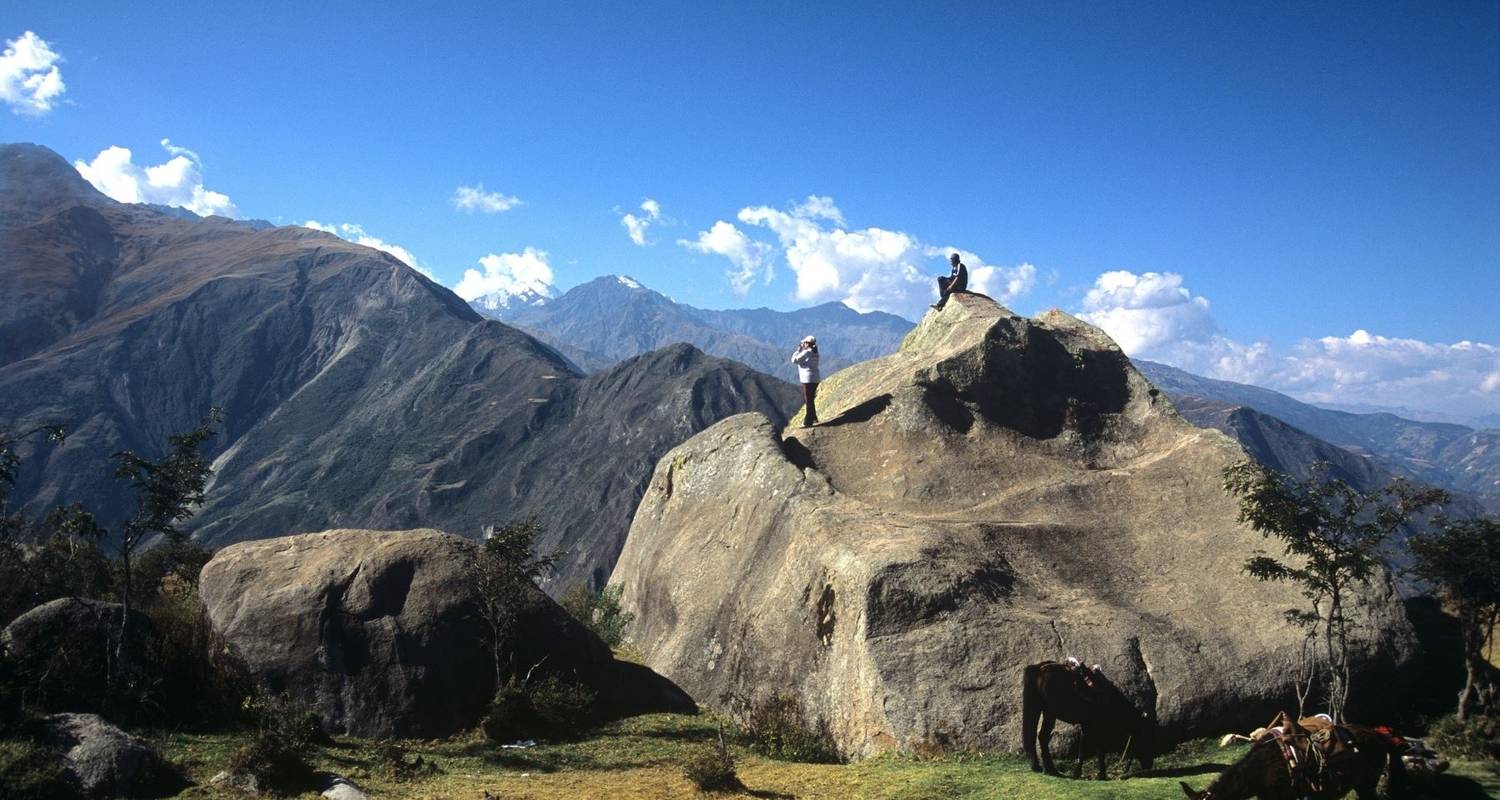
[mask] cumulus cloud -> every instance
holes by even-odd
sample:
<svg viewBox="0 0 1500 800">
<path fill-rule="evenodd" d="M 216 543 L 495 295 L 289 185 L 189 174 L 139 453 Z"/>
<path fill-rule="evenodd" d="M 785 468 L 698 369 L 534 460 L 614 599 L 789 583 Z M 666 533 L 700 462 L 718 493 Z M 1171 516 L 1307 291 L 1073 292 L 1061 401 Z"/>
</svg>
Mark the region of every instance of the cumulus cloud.
<svg viewBox="0 0 1500 800">
<path fill-rule="evenodd" d="M 636 246 L 645 246 L 647 242 L 645 237 L 647 229 L 654 223 L 661 219 L 661 208 L 659 202 L 647 197 L 640 205 L 640 209 L 643 213 L 639 217 L 634 213 L 624 213 L 621 218 L 621 224 L 625 228 L 630 239 Z"/>
<path fill-rule="evenodd" d="M 1079 316 L 1106 330 L 1127 353 L 1147 352 L 1163 346 L 1185 342 L 1200 343 L 1211 341 L 1218 331 L 1210 311 L 1210 303 L 1205 297 L 1191 295 L 1179 274 L 1148 272 L 1138 275 L 1128 271 L 1118 270 L 1101 274 L 1083 299 L 1083 311 Z"/>
<path fill-rule="evenodd" d="M 0 99 L 10 107 L 13 113 L 30 116 L 40 116 L 52 110 L 56 102 L 67 90 L 58 65 L 63 60 L 47 42 L 28 29 L 17 39 L 7 40 L 5 49 L 0 56 Z"/>
<path fill-rule="evenodd" d="M 360 224 L 344 223 L 337 225 L 320 223 L 316 220 L 307 220 L 301 226 L 336 235 L 348 241 L 388 253 L 430 279 L 436 280 L 436 276 L 426 267 L 420 263 L 413 253 L 404 247 L 391 243 L 369 234 Z"/>
<path fill-rule="evenodd" d="M 1328 405 L 1405 407 L 1463 418 L 1476 418 L 1500 403 L 1500 346 L 1469 341 L 1447 344 L 1378 335 L 1362 329 L 1347 336 L 1329 336 L 1303 340 L 1281 351 L 1264 342 L 1244 343 L 1224 335 L 1213 318 L 1208 300 L 1189 291 L 1180 275 L 1169 273 L 1114 271 L 1101 274 L 1083 300 L 1079 316 L 1103 328 L 1132 356 L 1159 361 L 1211 377 L 1265 386 L 1310 402 Z"/>
<path fill-rule="evenodd" d="M 165 137 L 160 143 L 170 157 L 166 162 L 152 166 L 141 166 L 133 163 L 133 154 L 128 148 L 112 146 L 100 152 L 91 162 L 75 161 L 74 166 L 95 188 L 116 201 L 130 203 L 152 203 L 184 208 L 201 216 L 218 215 L 236 218 L 238 211 L 228 195 L 205 188 L 201 161 L 193 151 L 174 145 Z"/>
<path fill-rule="evenodd" d="M 770 245 L 753 240 L 731 223 L 722 220 L 716 222 L 709 230 L 700 232 L 696 240 L 679 240 L 678 244 L 698 252 L 719 255 L 729 259 L 734 268 L 726 274 L 734 291 L 742 296 L 759 280 L 768 283 L 775 276 L 771 260 L 773 249 Z"/>
<path fill-rule="evenodd" d="M 549 253 L 528 246 L 522 253 L 491 253 L 479 259 L 480 269 L 467 269 L 453 290 L 462 300 L 473 301 L 482 297 L 509 297 L 531 293 L 544 297 L 552 297 L 554 274 L 549 262 Z"/>
<path fill-rule="evenodd" d="M 456 209 L 470 213 L 479 212 L 489 214 L 502 213 L 522 204 L 520 198 L 496 192 L 486 192 L 482 184 L 471 186 L 461 186 L 456 189 L 451 201 Z"/>
<path fill-rule="evenodd" d="M 1008 303 L 1030 291 L 1037 283 L 1038 269 L 1030 263 L 1023 263 L 1013 267 L 1000 266 L 987 264 L 978 254 L 958 247 L 929 247 L 926 252 L 929 257 L 946 259 L 951 253 L 958 253 L 969 272 L 969 290 L 987 295 L 1003 304 Z"/>
<path fill-rule="evenodd" d="M 744 207 L 736 216 L 741 223 L 770 231 L 796 278 L 795 297 L 806 302 L 840 301 L 859 311 L 883 310 L 916 320 L 937 297 L 935 277 L 948 271 L 947 254 L 959 251 L 970 269 L 970 288 L 1006 303 L 1031 289 L 1036 280 L 1036 268 L 1029 264 L 1007 267 L 986 264 L 976 253 L 958 248 L 939 248 L 928 245 L 911 233 L 878 227 L 852 229 L 832 197 L 813 195 L 784 209 L 767 206 Z M 728 222 L 721 221 L 687 245 L 704 252 L 714 252 L 730 257 L 738 269 L 730 273 L 731 286 L 743 294 L 759 275 L 769 282 L 773 262 L 762 243 L 753 241 Z"/>
</svg>

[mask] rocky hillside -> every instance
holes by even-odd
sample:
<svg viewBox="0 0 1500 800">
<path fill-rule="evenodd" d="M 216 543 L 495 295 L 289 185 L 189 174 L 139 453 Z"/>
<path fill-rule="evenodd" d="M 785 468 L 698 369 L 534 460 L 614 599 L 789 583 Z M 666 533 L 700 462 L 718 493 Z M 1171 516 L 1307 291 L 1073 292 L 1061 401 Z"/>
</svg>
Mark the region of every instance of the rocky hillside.
<svg viewBox="0 0 1500 800">
<path fill-rule="evenodd" d="M 552 348 L 509 326 L 482 318 L 457 297 L 388 255 L 301 227 L 263 229 L 220 218 L 193 221 L 109 200 L 82 181 L 71 165 L 44 147 L 0 146 L 0 427 L 63 424 L 69 439 L 23 469 L 14 497 L 35 514 L 60 501 L 84 501 L 111 526 L 128 508 L 124 488 L 110 476 L 109 454 L 126 448 L 154 455 L 171 434 L 191 429 L 216 405 L 226 409 L 207 501 L 193 522 L 197 535 L 214 544 L 337 527 L 390 529 L 429 526 L 475 536 L 481 525 L 535 512 L 550 531 L 549 547 L 576 548 L 559 582 L 607 574 L 640 492 L 660 453 L 719 418 L 750 409 L 784 418 L 797 392 L 788 384 L 686 348 L 669 349 L 585 378 Z"/>
<path fill-rule="evenodd" d="M 780 434 L 772 421 L 751 413 L 724 420 L 674 449 L 658 464 L 614 574 L 629 610 L 639 615 L 631 636 L 651 666 L 707 705 L 787 691 L 854 756 L 890 749 L 1018 749 L 1022 667 L 1071 654 L 1096 663 L 1178 737 L 1266 719 L 1285 701 L 1284 669 L 1302 636 L 1281 614 L 1300 601 L 1294 589 L 1246 577 L 1242 564 L 1266 543 L 1236 523 L 1236 505 L 1220 488 L 1220 471 L 1246 454 L 1225 435 L 1188 424 L 1102 332 L 1058 311 L 1028 320 L 972 294 L 928 315 L 895 353 L 826 378 L 819 427 Z M 1416 645 L 1398 599 L 1382 588 L 1363 599 L 1359 613 L 1374 635 L 1356 646 L 1364 685 L 1412 664 Z M 1396 697 L 1384 691 L 1354 699 L 1369 714 Z"/>
<path fill-rule="evenodd" d="M 1162 364 L 1142 360 L 1135 363 L 1150 380 L 1181 404 L 1184 397 L 1195 397 L 1221 404 L 1248 407 L 1272 416 L 1322 440 L 1374 460 L 1382 469 L 1445 489 L 1471 495 L 1491 513 L 1500 513 L 1500 430 L 1477 430 L 1453 423 L 1419 422 L 1384 413 L 1360 414 L 1319 408 L 1273 391 L 1254 386 L 1206 378 Z"/>
<path fill-rule="evenodd" d="M 518 304 L 482 312 L 520 327 L 551 344 L 586 369 L 598 369 L 628 357 L 678 342 L 687 342 L 711 354 L 735 360 L 772 375 L 794 379 L 794 372 L 788 363 L 790 353 L 805 334 L 818 336 L 826 372 L 891 352 L 910 328 L 912 323 L 893 315 L 877 312 L 863 315 L 838 302 L 787 312 L 766 309 L 706 310 L 679 303 L 624 276 L 604 276 L 579 286 L 544 304 Z"/>
</svg>

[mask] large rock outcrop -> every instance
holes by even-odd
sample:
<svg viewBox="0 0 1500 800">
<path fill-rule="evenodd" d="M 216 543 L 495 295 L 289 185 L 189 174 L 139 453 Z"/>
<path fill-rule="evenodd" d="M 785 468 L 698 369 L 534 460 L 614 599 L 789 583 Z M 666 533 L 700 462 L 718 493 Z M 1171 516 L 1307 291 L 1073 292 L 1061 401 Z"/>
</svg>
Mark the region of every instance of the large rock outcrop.
<svg viewBox="0 0 1500 800">
<path fill-rule="evenodd" d="M 316 709 L 329 731 L 365 736 L 444 736 L 474 726 L 495 692 L 494 661 L 466 568 L 477 543 L 435 530 L 393 531 L 335 530 L 231 545 L 217 553 L 201 572 L 200 591 L 212 626 L 257 679 L 274 692 L 284 692 Z M 645 671 L 615 663 L 606 645 L 539 591 L 532 591 L 518 621 L 514 662 L 573 677 L 599 691 L 606 710 L 672 709 L 671 687 Z"/>
<path fill-rule="evenodd" d="M 896 353 L 829 376 L 819 395 L 821 427 L 780 432 L 765 418 L 749 413 L 725 420 L 669 452 L 656 469 L 613 575 L 636 619 L 631 635 L 650 665 L 707 704 L 791 691 L 811 718 L 827 723 L 840 747 L 855 756 L 886 749 L 1014 749 L 1019 746 L 1020 682 L 1023 665 L 1071 653 L 1101 663 L 1117 684 L 1182 736 L 1269 717 L 1286 696 L 1286 673 L 1301 635 L 1281 615 L 1301 600 L 1292 587 L 1259 583 L 1241 572 L 1247 556 L 1267 543 L 1235 522 L 1236 507 L 1220 488 L 1221 469 L 1246 456 L 1227 436 L 1187 424 L 1101 331 L 1057 311 L 1029 321 L 978 295 L 958 295 L 943 312 L 929 314 Z M 1397 603 L 1376 590 L 1358 612 L 1376 635 L 1359 646 L 1362 676 L 1408 663 L 1413 657 L 1412 632 Z"/>
</svg>

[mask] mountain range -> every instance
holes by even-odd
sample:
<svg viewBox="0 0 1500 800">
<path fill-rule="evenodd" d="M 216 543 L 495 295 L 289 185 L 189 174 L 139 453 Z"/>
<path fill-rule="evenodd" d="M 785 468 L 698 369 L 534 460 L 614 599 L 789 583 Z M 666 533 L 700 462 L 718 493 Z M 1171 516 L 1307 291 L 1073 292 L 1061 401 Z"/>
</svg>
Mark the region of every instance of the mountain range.
<svg viewBox="0 0 1500 800">
<path fill-rule="evenodd" d="M 481 313 L 514 325 L 553 345 L 581 368 L 591 372 L 613 363 L 676 342 L 687 342 L 713 355 L 733 359 L 765 373 L 795 381 L 796 372 L 789 362 L 790 355 L 805 334 L 818 337 L 824 374 L 894 351 L 913 324 L 900 317 L 882 312 L 860 313 L 837 301 L 788 312 L 765 309 L 707 310 L 676 302 L 624 275 L 598 277 L 544 303 L 512 303 L 502 306 L 495 298 L 482 298 L 471 304 Z"/>
<path fill-rule="evenodd" d="M 59 446 L 29 444 L 13 500 L 35 515 L 61 502 L 83 501 L 111 526 L 132 509 L 129 489 L 111 477 L 109 454 L 130 449 L 154 457 L 172 434 L 191 429 L 217 405 L 225 415 L 211 447 L 214 471 L 203 506 L 188 525 L 197 538 L 212 545 L 335 527 L 384 528 L 436 527 L 473 537 L 485 525 L 534 514 L 547 530 L 539 546 L 569 551 L 556 585 L 607 574 L 652 467 L 668 448 L 721 417 L 753 409 L 784 421 L 797 404 L 795 386 L 686 346 L 668 347 L 585 377 L 548 346 L 509 325 L 482 318 L 457 296 L 388 255 L 305 227 L 264 228 L 221 218 L 191 219 L 109 199 L 91 188 L 65 160 L 43 146 L 0 146 L 0 429 L 23 430 L 42 423 L 63 425 L 69 437 Z"/>
<path fill-rule="evenodd" d="M 212 545 L 331 528 L 440 528 L 473 537 L 487 524 L 534 515 L 547 531 L 538 544 L 565 553 L 551 591 L 581 580 L 599 584 L 610 572 L 653 468 L 667 450 L 724 417 L 754 410 L 781 425 L 798 406 L 796 387 L 753 368 L 793 377 L 786 359 L 797 339 L 812 332 L 823 346 L 825 373 L 894 351 L 913 326 L 899 316 L 858 313 L 837 302 L 786 313 L 764 309 L 713 311 L 680 304 L 625 277 L 605 275 L 553 298 L 544 295 L 485 310 L 508 320 L 496 321 L 389 255 L 311 229 L 188 216 L 109 200 L 55 153 L 34 145 L 0 145 L 0 431 L 60 423 L 70 434 L 60 446 L 28 444 L 13 499 L 34 515 L 63 502 L 83 501 L 112 526 L 132 508 L 129 490 L 110 475 L 109 454 L 124 450 L 157 455 L 170 435 L 193 428 L 216 405 L 226 414 L 210 446 L 215 473 L 200 511 L 188 524 L 197 538 Z M 1253 456 L 1278 469 L 1306 477 L 1314 463 L 1328 462 L 1333 474 L 1370 489 L 1398 474 L 1472 495 L 1494 514 L 1500 506 L 1500 432 L 1319 408 L 1258 387 L 1208 379 L 1148 361 L 1135 362 L 1191 422 L 1231 434 Z"/>
<path fill-rule="evenodd" d="M 1183 414 L 1197 425 L 1217 428 L 1238 440 L 1249 453 L 1273 467 L 1304 478 L 1312 476 L 1314 464 L 1328 463 L 1331 475 L 1367 489 L 1386 484 L 1397 475 L 1468 495 L 1492 512 L 1500 511 L 1500 430 L 1478 430 L 1454 423 L 1417 421 L 1388 413 L 1353 413 L 1319 407 L 1256 386 L 1206 378 L 1159 363 L 1136 358 L 1141 371 L 1172 398 Z M 913 325 L 891 314 L 861 314 L 835 302 L 787 313 L 765 309 L 712 311 L 678 303 L 626 276 L 604 276 L 576 287 L 554 299 L 518 304 L 488 314 L 504 319 L 554 346 L 582 369 L 597 370 L 631 355 L 673 342 L 690 342 L 708 352 L 744 363 L 769 373 L 796 379 L 786 361 L 791 347 L 803 334 L 814 333 L 820 341 L 825 376 L 852 363 L 894 352 Z"/>
</svg>

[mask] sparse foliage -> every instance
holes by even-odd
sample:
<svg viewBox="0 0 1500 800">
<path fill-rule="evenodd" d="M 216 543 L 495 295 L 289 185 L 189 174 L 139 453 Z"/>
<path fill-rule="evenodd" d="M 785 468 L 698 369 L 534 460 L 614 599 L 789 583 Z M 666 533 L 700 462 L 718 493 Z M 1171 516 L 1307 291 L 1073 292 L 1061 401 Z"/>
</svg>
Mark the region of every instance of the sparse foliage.
<svg viewBox="0 0 1500 800">
<path fill-rule="evenodd" d="M 1287 619 L 1305 630 L 1304 654 L 1310 658 L 1297 686 L 1300 715 L 1318 670 L 1326 676 L 1328 710 L 1335 720 L 1341 720 L 1350 689 L 1350 637 L 1353 626 L 1348 614 L 1356 589 L 1376 576 L 1384 561 L 1384 546 L 1393 533 L 1417 513 L 1447 498 L 1437 489 L 1418 489 L 1400 480 L 1373 492 L 1363 492 L 1338 479 L 1296 480 L 1257 463 L 1245 461 L 1225 469 L 1223 489 L 1240 500 L 1239 521 L 1281 545 L 1281 555 L 1260 554 L 1246 561 L 1245 571 L 1263 581 L 1287 581 L 1297 586 L 1309 604 L 1285 611 Z"/>
<path fill-rule="evenodd" d="M 1475 711 L 1494 712 L 1498 688 L 1493 681 L 1495 670 L 1486 656 L 1485 645 L 1489 642 L 1492 655 L 1495 630 L 1500 617 L 1500 519 L 1488 518 L 1454 520 L 1439 518 L 1434 528 L 1410 539 L 1408 545 L 1413 561 L 1410 571 L 1413 576 L 1433 586 L 1457 616 L 1462 634 L 1466 671 L 1465 687 L 1460 691 L 1457 718 L 1462 723 Z"/>
<path fill-rule="evenodd" d="M 695 748 L 685 759 L 682 767 L 684 776 L 702 791 L 719 792 L 741 791 L 744 787 L 737 775 L 735 761 L 732 754 L 729 750 L 721 726 L 716 743 Z"/>
<path fill-rule="evenodd" d="M 516 667 L 505 655 L 511 651 L 516 627 L 530 590 L 534 588 L 536 580 L 550 571 L 558 556 L 554 554 L 538 555 L 533 551 L 543 528 L 533 517 L 512 521 L 502 526 L 489 526 L 484 529 L 484 542 L 475 552 L 468 567 L 468 573 L 477 596 L 479 611 L 489 630 L 497 687 L 503 686 Z"/>
<path fill-rule="evenodd" d="M 596 718 L 596 694 L 580 683 L 555 675 L 549 675 L 534 679 L 529 675 L 524 678 L 511 678 L 498 690 L 487 714 L 481 722 L 481 729 L 489 740 L 503 743 L 530 738 L 565 738 L 577 735 L 591 726 Z"/>
<path fill-rule="evenodd" d="M 794 696 L 779 693 L 757 702 L 741 700 L 733 704 L 739 707 L 738 722 L 743 732 L 743 740 L 754 751 L 769 758 L 782 761 L 833 764 L 842 760 L 826 723 L 810 724 L 804 716 L 800 705 Z"/>
<path fill-rule="evenodd" d="M 305 755 L 311 746 L 325 739 L 318 716 L 285 695 L 259 697 L 247 702 L 247 710 L 255 716 L 258 726 L 252 740 L 235 752 L 231 758 L 230 768 L 232 772 L 254 776 L 258 788 L 293 793 L 314 789 L 317 783 L 315 774 Z"/>
<path fill-rule="evenodd" d="M 583 584 L 576 584 L 561 597 L 560 604 L 568 613 L 586 625 L 609 647 L 616 648 L 624 642 L 626 628 L 634 619 L 634 614 L 624 611 L 621 606 L 622 586 L 605 587 L 602 591 L 594 592 Z"/>
<path fill-rule="evenodd" d="M 120 525 L 117 546 L 121 561 L 122 584 L 120 594 L 126 613 L 121 632 L 121 653 L 128 638 L 128 621 L 133 589 L 133 557 L 137 549 L 152 535 L 163 535 L 169 544 L 181 544 L 186 537 L 177 525 L 192 516 L 194 506 L 202 503 L 204 489 L 211 473 L 210 462 L 199 450 L 200 446 L 216 433 L 214 427 L 222 417 L 221 409 L 213 408 L 200 426 L 186 433 L 169 436 L 168 454 L 159 460 L 150 460 L 131 451 L 116 452 L 112 457 L 116 464 L 115 477 L 129 481 L 137 492 L 135 512 Z"/>
</svg>

